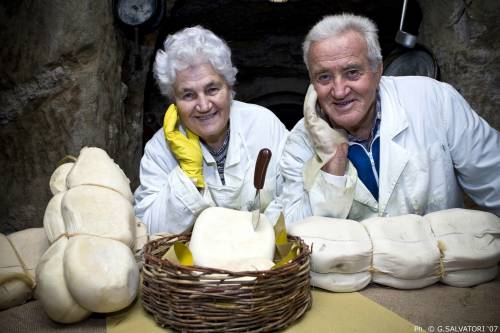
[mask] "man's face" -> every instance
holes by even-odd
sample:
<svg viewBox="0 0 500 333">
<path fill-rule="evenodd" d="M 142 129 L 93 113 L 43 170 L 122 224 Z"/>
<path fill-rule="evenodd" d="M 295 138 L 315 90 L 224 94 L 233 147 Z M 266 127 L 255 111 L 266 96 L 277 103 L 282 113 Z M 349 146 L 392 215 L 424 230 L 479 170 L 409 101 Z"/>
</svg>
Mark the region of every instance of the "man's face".
<svg viewBox="0 0 500 333">
<path fill-rule="evenodd" d="M 224 140 L 229 118 L 231 99 L 230 89 L 225 81 L 213 68 L 210 64 L 202 64 L 179 71 L 178 70 L 174 87 L 175 103 L 179 110 L 180 117 L 183 124 L 202 139 L 213 148 L 218 148 Z"/>
<path fill-rule="evenodd" d="M 365 134 L 369 135 L 374 117 L 374 110 L 377 88 L 381 77 L 382 65 L 380 64 L 374 73 L 371 69 L 367 54 L 367 46 L 365 41 L 359 33 L 352 31 L 348 31 L 341 34 L 319 42 L 312 43 L 308 54 L 309 75 L 318 97 L 318 102 L 325 113 L 334 124 L 347 130 L 352 134 L 364 138 Z"/>
</svg>

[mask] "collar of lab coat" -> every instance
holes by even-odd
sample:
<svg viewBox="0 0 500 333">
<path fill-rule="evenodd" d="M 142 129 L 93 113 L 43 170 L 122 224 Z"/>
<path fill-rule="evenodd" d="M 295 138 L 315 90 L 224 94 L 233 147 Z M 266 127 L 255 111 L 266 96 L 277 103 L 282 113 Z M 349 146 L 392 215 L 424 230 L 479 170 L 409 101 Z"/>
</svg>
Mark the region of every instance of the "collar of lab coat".
<svg viewBox="0 0 500 333">
<path fill-rule="evenodd" d="M 354 196 L 355 200 L 368 206 L 380 216 L 383 216 L 399 178 L 404 170 L 409 159 L 409 154 L 405 148 L 399 145 L 398 140 L 403 133 L 408 127 L 408 123 L 405 110 L 398 97 L 396 88 L 392 80 L 382 77 L 379 87 L 381 104 L 381 109 L 380 140 L 380 162 L 379 185 L 379 201 L 377 201 L 362 182 L 358 182 Z"/>
<path fill-rule="evenodd" d="M 408 121 L 406 115 L 406 111 L 398 96 L 398 91 L 392 79 L 382 77 L 380 84 L 380 89 L 382 108 L 382 117 L 380 133 L 381 137 L 381 147 L 379 189 L 379 215 L 384 215 L 386 209 L 390 198 L 395 188 L 397 183 L 407 164 L 409 159 L 409 152 L 402 146 L 399 143 L 405 132 L 408 127 Z"/>
</svg>

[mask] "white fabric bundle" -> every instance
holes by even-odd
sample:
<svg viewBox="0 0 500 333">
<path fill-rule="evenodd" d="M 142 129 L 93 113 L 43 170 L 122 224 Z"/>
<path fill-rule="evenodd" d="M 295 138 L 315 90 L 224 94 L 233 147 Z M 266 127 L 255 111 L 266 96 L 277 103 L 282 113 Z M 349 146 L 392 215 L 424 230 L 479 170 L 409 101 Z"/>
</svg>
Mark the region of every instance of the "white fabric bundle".
<svg viewBox="0 0 500 333">
<path fill-rule="evenodd" d="M 64 163 L 57 167 L 51 176 L 49 183 L 49 186 L 52 194 L 54 195 L 58 193 L 66 191 L 68 188 L 66 182 L 67 176 L 73 167 L 75 163 Z"/>
<path fill-rule="evenodd" d="M 497 273 L 497 266 L 500 259 L 500 218 L 490 213 L 486 212 L 463 209 L 450 209 L 427 214 L 424 218 L 430 224 L 435 236 L 439 242 L 443 257 L 444 273 L 441 281 L 452 286 L 464 287 L 476 285 L 493 279 Z"/>
<path fill-rule="evenodd" d="M 112 189 L 123 195 L 129 202 L 133 203 L 133 195 L 130 188 L 130 182 L 119 166 L 114 162 L 104 150 L 96 147 L 83 147 L 74 166 L 68 175 L 66 184 L 69 189 L 79 185 L 96 185 Z"/>
<path fill-rule="evenodd" d="M 288 230 L 289 234 L 302 238 L 306 244 L 312 248 L 311 259 L 311 284 L 324 289 L 339 292 L 347 292 L 360 290 L 370 283 L 371 279 L 370 269 L 372 258 L 372 248 L 371 241 L 364 227 L 357 221 L 314 216 L 291 225 Z"/>
<path fill-rule="evenodd" d="M 69 234 L 76 234 L 80 233 L 100 236 L 120 241 L 128 246 L 132 246 L 135 240 L 135 218 L 132 205 L 118 193 L 110 189 L 98 186 L 85 185 L 81 185 L 68 190 L 65 194 L 62 200 L 62 214 L 66 229 Z"/>
<path fill-rule="evenodd" d="M 395 217 L 374 217 L 361 222 L 366 228 L 371 238 L 373 246 L 373 282 L 401 289 L 412 289 L 425 287 L 439 281 L 440 254 L 437 242 L 429 225 L 424 222 L 422 217 L 417 215 L 404 215 Z"/>
<path fill-rule="evenodd" d="M 256 230 L 253 230 L 252 221 L 252 213 L 248 212 L 219 207 L 211 207 L 204 210 L 197 219 L 193 229 L 189 246 L 192 254 L 194 263 L 200 266 L 231 270 L 244 270 L 244 262 L 248 260 L 256 261 L 260 258 L 272 261 L 273 259 L 275 246 L 275 237 L 273 227 L 265 215 L 261 214 L 259 224 Z"/>
<path fill-rule="evenodd" d="M 40 259 L 49 247 L 49 242 L 43 228 L 29 228 L 9 234 L 7 237 L 11 243 L 20 259 L 24 265 L 24 269 L 33 281 L 36 281 L 36 268 Z"/>
<path fill-rule="evenodd" d="M 27 272 L 14 248 L 8 238 L 4 234 L 0 234 L 0 310 L 19 305 L 24 303 L 31 298 L 34 281 Z"/>
<path fill-rule="evenodd" d="M 90 316 L 91 312 L 78 304 L 68 290 L 64 274 L 63 258 L 68 241 L 66 237 L 62 237 L 55 241 L 44 254 L 41 259 L 36 271 L 37 278 L 36 296 L 41 302 L 44 310 L 51 319 L 60 323 L 72 323 L 80 321 Z"/>
</svg>

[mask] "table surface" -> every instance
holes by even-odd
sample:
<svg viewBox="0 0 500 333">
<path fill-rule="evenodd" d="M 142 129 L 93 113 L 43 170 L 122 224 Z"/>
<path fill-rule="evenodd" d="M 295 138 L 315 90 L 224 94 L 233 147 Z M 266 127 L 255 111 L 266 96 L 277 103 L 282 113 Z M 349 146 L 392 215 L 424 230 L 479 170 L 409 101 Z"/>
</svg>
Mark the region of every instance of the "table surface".
<svg viewBox="0 0 500 333">
<path fill-rule="evenodd" d="M 469 331 L 480 332 L 500 332 L 500 275 L 493 281 L 471 288 L 457 288 L 444 285 L 439 283 L 419 290 L 399 290 L 373 284 L 358 293 L 332 293 L 313 289 L 313 305 L 303 318 L 287 328 L 285 332 L 310 332 L 311 327 L 320 332 L 422 332 L 420 328 L 438 332 L 453 329 L 457 332 L 463 332 L 465 326 L 469 326 Z M 0 312 L 0 332 L 58 332 L 101 333 L 126 332 L 130 314 L 115 318 L 115 323 L 109 321 L 118 314 L 108 315 L 108 329 L 106 329 L 106 316 L 102 314 L 94 314 L 85 321 L 71 325 L 63 325 L 52 322 L 44 313 L 39 301 L 34 300 L 20 306 L 5 310 Z M 146 321 L 153 323 L 152 317 L 147 315 L 138 315 L 142 321 L 142 332 L 151 332 L 143 329 Z M 130 313 L 135 307 L 131 307 L 121 313 Z M 169 332 L 156 326 L 149 327 L 158 328 L 158 332 Z M 141 305 L 136 304 L 136 310 L 142 311 Z"/>
</svg>

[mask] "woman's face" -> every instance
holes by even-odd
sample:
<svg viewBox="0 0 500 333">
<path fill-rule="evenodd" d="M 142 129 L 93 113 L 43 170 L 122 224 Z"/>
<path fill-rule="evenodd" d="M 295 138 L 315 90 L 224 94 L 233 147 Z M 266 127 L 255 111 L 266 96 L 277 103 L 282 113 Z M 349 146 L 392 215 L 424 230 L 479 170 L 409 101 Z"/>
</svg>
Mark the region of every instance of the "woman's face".
<svg viewBox="0 0 500 333">
<path fill-rule="evenodd" d="M 175 103 L 178 108 L 181 120 L 184 126 L 188 128 L 202 139 L 213 149 L 218 149 L 223 143 L 229 120 L 231 99 L 231 93 L 230 89 L 222 76 L 217 73 L 210 64 L 201 64 L 178 71 L 174 87 L 174 97 Z"/>
</svg>

